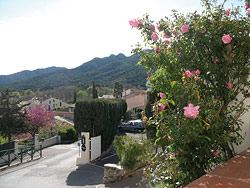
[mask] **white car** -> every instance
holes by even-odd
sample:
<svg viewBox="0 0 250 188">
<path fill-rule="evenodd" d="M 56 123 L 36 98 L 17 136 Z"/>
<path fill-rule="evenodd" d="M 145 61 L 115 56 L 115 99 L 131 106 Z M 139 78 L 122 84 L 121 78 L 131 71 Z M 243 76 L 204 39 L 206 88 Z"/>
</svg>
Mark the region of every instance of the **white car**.
<svg viewBox="0 0 250 188">
<path fill-rule="evenodd" d="M 142 132 L 145 130 L 145 125 L 142 120 L 138 119 L 140 120 L 132 120 L 127 122 L 127 123 L 119 125 L 118 128 L 119 131 L 124 131 L 122 130 L 127 131 Z"/>
</svg>

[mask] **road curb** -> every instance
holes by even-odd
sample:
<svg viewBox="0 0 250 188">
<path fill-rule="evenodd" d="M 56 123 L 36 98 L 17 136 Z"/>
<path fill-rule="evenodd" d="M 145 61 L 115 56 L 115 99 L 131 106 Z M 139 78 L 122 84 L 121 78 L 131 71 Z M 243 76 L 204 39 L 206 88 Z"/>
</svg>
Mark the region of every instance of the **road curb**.
<svg viewBox="0 0 250 188">
<path fill-rule="evenodd" d="M 31 160 L 23 162 L 23 163 L 16 164 L 9 167 L 5 167 L 1 169 L 0 170 L 0 176 L 4 176 L 3 175 L 11 173 L 27 167 L 34 165 L 45 159 L 45 157 L 40 157 L 42 158 L 38 158 L 31 161 Z"/>
</svg>

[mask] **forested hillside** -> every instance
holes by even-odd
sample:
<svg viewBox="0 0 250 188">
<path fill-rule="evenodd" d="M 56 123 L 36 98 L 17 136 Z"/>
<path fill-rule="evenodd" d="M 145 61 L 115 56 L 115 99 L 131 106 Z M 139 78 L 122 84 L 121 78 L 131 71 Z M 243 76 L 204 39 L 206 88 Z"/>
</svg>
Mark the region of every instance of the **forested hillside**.
<svg viewBox="0 0 250 188">
<path fill-rule="evenodd" d="M 139 56 L 134 55 L 127 57 L 121 53 L 117 55 L 112 55 L 108 57 L 102 58 L 95 58 L 92 60 L 83 64 L 80 66 L 73 69 L 61 69 L 51 73 L 42 74 L 38 76 L 18 81 L 0 85 L 0 88 L 9 88 L 17 90 L 31 89 L 33 90 L 38 89 L 42 90 L 51 89 L 62 86 L 77 85 L 90 85 L 93 81 L 99 85 L 104 85 L 113 87 L 115 82 L 119 82 L 123 84 L 130 84 L 136 86 L 145 87 L 145 84 L 147 75 L 145 71 L 136 64 L 139 60 Z"/>
</svg>

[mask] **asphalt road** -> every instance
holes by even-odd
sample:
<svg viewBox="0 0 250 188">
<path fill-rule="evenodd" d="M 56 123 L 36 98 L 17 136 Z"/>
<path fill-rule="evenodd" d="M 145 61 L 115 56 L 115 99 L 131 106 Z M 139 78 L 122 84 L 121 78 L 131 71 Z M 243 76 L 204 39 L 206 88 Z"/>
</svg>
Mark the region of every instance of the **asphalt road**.
<svg viewBox="0 0 250 188">
<path fill-rule="evenodd" d="M 20 166 L 11 168 L 0 172 L 0 188 L 53 188 L 84 187 L 95 187 L 94 185 L 102 184 L 103 174 L 104 176 L 104 171 L 103 167 L 96 165 L 92 164 L 88 164 L 77 167 L 76 164 L 76 158 L 78 157 L 79 153 L 78 147 L 74 143 L 69 145 L 57 145 L 47 148 L 43 150 L 43 157 L 45 158 L 29 163 L 20 165 Z"/>
<path fill-rule="evenodd" d="M 119 160 L 114 150 L 113 150 L 106 156 L 92 163 L 91 163 L 77 167 L 76 164 L 76 159 L 79 155 L 79 149 L 76 143 L 72 144 L 65 144 L 57 145 L 47 148 L 43 150 L 43 158 L 24 164 L 18 165 L 20 166 L 10 168 L 0 172 L 0 188 L 70 188 L 78 187 L 93 188 L 100 184 L 100 188 L 105 186 L 101 183 L 103 182 L 104 170 L 103 166 L 107 163 L 118 163 Z M 144 181 L 142 181 L 142 174 L 136 174 L 135 176 L 130 178 L 114 184 L 109 184 L 105 187 L 119 188 L 123 188 L 148 187 Z M 127 135 L 133 137 L 137 139 L 145 139 L 145 134 L 126 133 L 124 132 L 120 135 Z M 143 182 L 142 186 L 138 186 L 137 182 Z"/>
</svg>

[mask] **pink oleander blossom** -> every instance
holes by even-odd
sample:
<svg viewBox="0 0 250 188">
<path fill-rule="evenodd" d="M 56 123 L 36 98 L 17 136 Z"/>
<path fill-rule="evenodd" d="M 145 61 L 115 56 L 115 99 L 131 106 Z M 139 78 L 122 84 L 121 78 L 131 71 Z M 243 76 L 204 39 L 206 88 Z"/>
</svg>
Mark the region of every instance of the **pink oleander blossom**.
<svg viewBox="0 0 250 188">
<path fill-rule="evenodd" d="M 160 25 L 158 25 L 156 26 L 159 31 L 162 31 L 162 29 Z"/>
<path fill-rule="evenodd" d="M 195 73 L 196 75 L 200 75 L 200 72 L 198 68 Z"/>
<path fill-rule="evenodd" d="M 155 26 L 153 25 L 151 25 L 153 33 L 154 31 L 155 33 Z"/>
<path fill-rule="evenodd" d="M 155 53 L 159 53 L 160 51 L 159 47 L 157 46 L 156 45 L 154 49 Z"/>
<path fill-rule="evenodd" d="M 203 30 L 199 33 L 204 34 L 206 32 Z"/>
<path fill-rule="evenodd" d="M 173 29 L 173 34 L 176 35 L 177 33 L 176 29 Z"/>
<path fill-rule="evenodd" d="M 158 39 L 158 36 L 154 31 L 151 36 L 151 39 L 155 41 L 156 40 Z"/>
<path fill-rule="evenodd" d="M 189 25 L 186 24 L 181 26 L 181 30 L 183 33 L 187 33 L 189 30 Z"/>
<path fill-rule="evenodd" d="M 249 7 L 250 3 L 246 2 L 245 7 L 247 10 Z"/>
<path fill-rule="evenodd" d="M 161 99 L 165 99 L 165 94 L 161 92 L 160 93 L 160 97 Z"/>
<path fill-rule="evenodd" d="M 217 155 L 222 151 L 218 150 L 214 152 L 213 151 L 213 156 L 215 157 L 219 156 Z"/>
<path fill-rule="evenodd" d="M 141 21 L 137 19 L 134 19 L 129 21 L 130 26 L 138 28 L 136 27 L 140 27 L 138 26 L 143 24 L 142 23 Z"/>
<path fill-rule="evenodd" d="M 250 8 L 246 11 L 248 11 L 248 15 L 250 15 Z"/>
<path fill-rule="evenodd" d="M 163 111 L 165 108 L 165 106 L 161 103 L 158 104 L 158 109 L 159 111 Z"/>
<path fill-rule="evenodd" d="M 232 53 L 229 55 L 232 57 L 235 55 Z"/>
<path fill-rule="evenodd" d="M 200 14 L 197 14 L 197 17 L 200 17 Z"/>
<path fill-rule="evenodd" d="M 185 77 L 191 77 L 193 75 L 188 69 L 184 74 Z"/>
<path fill-rule="evenodd" d="M 171 42 L 168 40 L 164 40 L 165 45 L 166 44 L 169 44 Z"/>
<path fill-rule="evenodd" d="M 224 34 L 223 38 L 222 36 L 222 40 L 225 44 L 229 44 L 230 43 L 232 39 L 229 34 Z"/>
<path fill-rule="evenodd" d="M 186 117 L 195 119 L 198 115 L 199 114 L 199 110 L 200 106 L 193 107 L 195 106 L 191 103 L 189 103 L 188 106 L 183 108 L 184 110 L 184 116 Z"/>
<path fill-rule="evenodd" d="M 217 58 L 214 62 L 214 64 L 216 64 L 221 61 L 218 59 Z"/>
<path fill-rule="evenodd" d="M 171 38 L 171 36 L 170 36 L 165 33 L 164 33 L 163 37 L 167 39 Z"/>
<path fill-rule="evenodd" d="M 231 9 L 228 9 L 225 11 L 227 16 L 230 14 L 231 14 Z"/>
<path fill-rule="evenodd" d="M 227 84 L 227 88 L 230 89 L 234 88 L 233 87 L 233 83 L 229 82 Z"/>
</svg>

